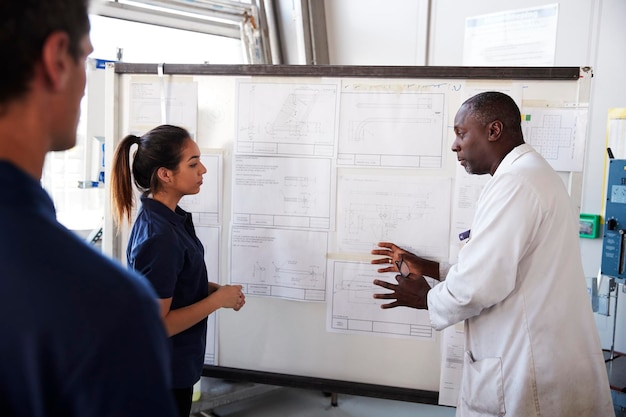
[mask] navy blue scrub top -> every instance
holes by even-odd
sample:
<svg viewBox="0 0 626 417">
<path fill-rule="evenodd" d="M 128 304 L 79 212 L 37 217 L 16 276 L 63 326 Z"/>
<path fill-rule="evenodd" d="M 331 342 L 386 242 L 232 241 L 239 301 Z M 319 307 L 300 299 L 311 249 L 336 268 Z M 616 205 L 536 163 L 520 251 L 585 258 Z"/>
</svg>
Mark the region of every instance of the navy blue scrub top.
<svg viewBox="0 0 626 417">
<path fill-rule="evenodd" d="M 142 204 L 130 235 L 127 250 L 128 265 L 146 276 L 153 286 L 159 298 L 172 298 L 171 310 L 187 306 L 206 298 L 209 294 L 207 271 L 204 258 L 204 247 L 196 235 L 191 214 L 177 206 L 175 213 L 160 202 L 146 197 L 141 197 Z M 206 318 L 190 328 L 171 337 L 173 352 L 172 368 L 173 376 L 173 388 L 189 388 L 200 378 L 204 361 L 207 322 Z"/>
<path fill-rule="evenodd" d="M 0 311 L 0 416 L 73 416 L 92 417 L 105 415 L 130 416 L 148 415 L 155 416 L 174 415 L 174 405 L 170 395 L 170 350 L 159 314 L 155 293 L 146 279 L 105 257 L 57 221 L 53 203 L 38 181 L 7 161 L 0 162 Z"/>
</svg>

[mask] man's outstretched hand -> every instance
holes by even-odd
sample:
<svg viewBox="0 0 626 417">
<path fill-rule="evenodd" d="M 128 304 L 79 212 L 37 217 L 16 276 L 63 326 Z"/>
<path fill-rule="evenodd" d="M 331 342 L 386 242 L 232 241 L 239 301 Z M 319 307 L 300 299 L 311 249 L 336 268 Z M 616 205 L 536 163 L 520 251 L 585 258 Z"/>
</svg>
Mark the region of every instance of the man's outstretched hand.
<svg viewBox="0 0 626 417">
<path fill-rule="evenodd" d="M 410 307 L 418 309 L 428 309 L 427 300 L 427 293 L 431 288 L 427 281 L 422 276 L 418 276 L 411 274 L 406 278 L 399 274 L 395 277 L 397 284 L 392 283 L 376 279 L 372 282 L 378 286 L 393 291 L 390 293 L 377 293 L 373 295 L 375 299 L 395 300 L 391 302 L 380 306 L 384 309 L 397 307 L 401 306 Z"/>
<path fill-rule="evenodd" d="M 371 254 L 375 255 L 384 256 L 384 258 L 375 259 L 370 262 L 374 264 L 382 265 L 378 270 L 379 273 L 394 272 L 399 272 L 395 263 L 401 260 L 408 265 L 411 274 L 418 276 L 425 275 L 435 279 L 440 280 L 439 263 L 434 261 L 423 258 L 403 249 L 391 242 L 378 242 L 378 248 L 371 251 Z"/>
</svg>

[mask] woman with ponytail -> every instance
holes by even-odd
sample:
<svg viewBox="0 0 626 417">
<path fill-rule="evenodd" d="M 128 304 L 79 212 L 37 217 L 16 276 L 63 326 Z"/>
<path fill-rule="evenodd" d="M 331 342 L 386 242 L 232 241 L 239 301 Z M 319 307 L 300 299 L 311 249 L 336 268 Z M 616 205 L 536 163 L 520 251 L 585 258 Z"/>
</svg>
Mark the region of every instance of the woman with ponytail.
<svg viewBox="0 0 626 417">
<path fill-rule="evenodd" d="M 122 140 L 115 151 L 111 175 L 111 189 L 114 214 L 118 227 L 125 222 L 130 223 L 134 204 L 133 183 L 141 194 L 141 205 L 131 231 L 127 248 L 127 262 L 130 267 L 146 276 L 158 294 L 164 324 L 172 343 L 172 357 L 173 391 L 181 416 L 189 417 L 193 386 L 200 378 L 204 359 L 207 316 L 221 307 L 239 310 L 246 302 L 240 285 L 219 285 L 208 281 L 203 245 L 196 235 L 191 215 L 177 205 L 183 196 L 198 193 L 206 170 L 200 159 L 199 148 L 185 129 L 170 125 L 160 125 L 140 137 L 129 135 Z M 130 152 L 136 146 L 131 163 Z"/>
</svg>

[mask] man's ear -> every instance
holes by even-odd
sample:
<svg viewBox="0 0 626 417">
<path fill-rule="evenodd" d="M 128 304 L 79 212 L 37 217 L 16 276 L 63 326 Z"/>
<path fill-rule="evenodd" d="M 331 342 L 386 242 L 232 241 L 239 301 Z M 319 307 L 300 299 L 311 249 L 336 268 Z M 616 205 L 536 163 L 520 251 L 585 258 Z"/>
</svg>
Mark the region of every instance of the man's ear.
<svg viewBox="0 0 626 417">
<path fill-rule="evenodd" d="M 42 51 L 42 65 L 45 78 L 51 88 L 56 91 L 63 89 L 69 80 L 71 66 L 73 58 L 70 53 L 69 48 L 69 37 L 65 32 L 57 31 L 50 34 L 45 40 Z"/>
<path fill-rule="evenodd" d="M 499 140 L 501 136 L 503 128 L 503 125 L 501 121 L 497 120 L 493 121 L 494 122 L 489 123 L 488 128 L 489 135 L 488 140 L 493 142 Z"/>
</svg>

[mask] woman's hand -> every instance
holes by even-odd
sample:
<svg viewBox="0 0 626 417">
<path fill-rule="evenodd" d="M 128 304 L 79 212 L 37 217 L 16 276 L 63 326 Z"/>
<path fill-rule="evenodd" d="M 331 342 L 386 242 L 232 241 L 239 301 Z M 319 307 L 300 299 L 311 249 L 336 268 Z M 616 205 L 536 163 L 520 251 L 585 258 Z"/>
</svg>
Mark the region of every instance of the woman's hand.
<svg viewBox="0 0 626 417">
<path fill-rule="evenodd" d="M 242 308 L 245 303 L 245 296 L 242 291 L 242 285 L 221 285 L 217 290 L 214 295 L 219 298 L 222 307 L 227 308 L 232 308 L 236 311 L 238 311 Z"/>
</svg>

